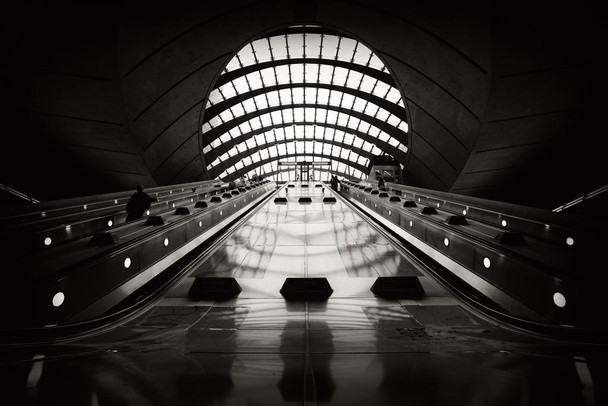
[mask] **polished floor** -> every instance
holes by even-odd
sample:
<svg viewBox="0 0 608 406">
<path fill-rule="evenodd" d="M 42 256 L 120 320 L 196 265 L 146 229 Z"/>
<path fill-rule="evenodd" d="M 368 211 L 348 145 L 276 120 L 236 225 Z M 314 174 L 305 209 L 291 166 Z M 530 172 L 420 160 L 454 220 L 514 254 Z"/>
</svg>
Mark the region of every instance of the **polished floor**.
<svg viewBox="0 0 608 406">
<path fill-rule="evenodd" d="M 322 198 L 333 193 L 326 188 L 296 187 L 279 191 L 289 201 L 285 204 L 266 203 L 204 262 L 147 311 L 106 333 L 55 345 L 3 348 L 0 364 L 0 388 L 7 405 L 33 404 L 74 405 L 491 405 L 606 405 L 607 367 L 605 349 L 543 340 L 505 329 L 463 307 L 340 200 L 334 204 L 322 203 Z M 327 277 L 334 293 L 324 302 L 287 302 L 279 292 L 286 277 Z M 187 293 L 196 276 L 234 276 L 243 290 L 237 298 L 224 301 L 192 301 Z M 416 300 L 389 300 L 376 297 L 369 289 L 378 276 L 418 276 L 426 295 Z M 297 203 L 300 196 L 311 196 L 311 204 Z"/>
</svg>

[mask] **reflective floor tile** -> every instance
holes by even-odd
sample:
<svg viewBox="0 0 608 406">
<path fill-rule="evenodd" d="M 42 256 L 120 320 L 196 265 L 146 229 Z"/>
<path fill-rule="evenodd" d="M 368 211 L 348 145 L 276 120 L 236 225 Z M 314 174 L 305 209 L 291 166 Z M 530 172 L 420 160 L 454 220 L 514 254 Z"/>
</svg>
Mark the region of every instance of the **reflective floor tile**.
<svg viewBox="0 0 608 406">
<path fill-rule="evenodd" d="M 306 255 L 305 259 L 306 261 L 307 277 L 347 277 L 347 272 L 345 268 L 339 252 L 335 245 L 320 246 L 310 245 L 305 249 Z"/>
<path fill-rule="evenodd" d="M 312 359 L 315 372 L 319 371 L 320 377 L 315 383 L 317 388 L 327 397 L 318 404 L 345 405 L 469 405 L 473 404 L 488 405 L 521 405 L 523 401 L 521 392 L 525 390 L 518 374 L 502 370 L 475 365 L 464 358 L 454 359 L 435 354 L 419 353 L 391 354 L 335 354 L 331 355 L 313 354 Z"/>
<path fill-rule="evenodd" d="M 444 289 L 443 289 L 435 282 L 429 277 L 423 276 L 418 277 L 418 278 L 425 292 L 425 297 L 443 296 L 447 295 Z"/>
<path fill-rule="evenodd" d="M 477 320 L 471 313 L 465 311 L 459 306 L 422 306 L 404 306 L 407 310 L 417 321 L 426 326 L 441 327 L 448 326 L 452 327 L 463 326 L 477 326 L 482 324 L 481 320 Z"/>
<path fill-rule="evenodd" d="M 272 329 L 276 330 L 297 328 L 300 329 L 305 329 L 306 307 L 305 302 L 292 302 L 286 301 L 282 298 L 273 299 L 263 298 L 246 298 L 240 297 L 230 302 L 222 303 L 216 302 L 213 307 L 238 307 L 247 309 L 246 317 L 240 321 L 238 329 Z"/>
<path fill-rule="evenodd" d="M 302 210 L 298 211 L 288 211 L 283 218 L 281 222 L 281 223 L 288 224 L 304 224 L 305 222 L 306 216 L 306 212 Z"/>
<path fill-rule="evenodd" d="M 374 329 L 373 325 L 363 310 L 362 306 L 359 302 L 347 299 L 334 299 L 328 302 L 318 303 L 309 302 L 309 317 L 308 315 L 309 327 L 312 330 L 327 329 Z"/>
<path fill-rule="evenodd" d="M 305 342 L 305 330 L 293 328 L 286 328 L 281 330 L 263 329 L 258 330 L 250 329 L 237 330 L 227 329 L 190 329 L 185 336 L 185 344 L 188 351 L 205 352 L 238 353 L 257 353 L 262 354 L 291 353 L 304 352 L 306 347 Z"/>
<path fill-rule="evenodd" d="M 338 238 L 338 234 L 340 231 L 341 227 L 337 227 L 333 224 L 329 223 L 315 223 L 311 224 L 306 224 L 306 245 L 337 245 L 339 241 Z"/>
<path fill-rule="evenodd" d="M 198 323 L 200 319 L 204 317 L 208 313 L 211 308 L 210 306 L 164 306 L 158 305 L 136 318 L 125 323 L 124 326 L 129 327 L 152 327 L 167 328 L 179 326 L 190 326 Z"/>
<path fill-rule="evenodd" d="M 263 245 L 272 246 L 276 245 L 277 241 L 277 232 L 276 228 L 272 227 L 268 227 L 261 230 L 257 239 L 255 243 L 257 245 Z"/>
<path fill-rule="evenodd" d="M 263 278 L 273 253 L 275 247 L 264 245 L 253 245 L 255 246 L 250 246 L 245 249 L 246 254 L 239 266 L 234 273 L 234 278 Z"/>
<path fill-rule="evenodd" d="M 276 246 L 273 252 L 267 268 L 266 275 L 268 277 L 272 277 L 279 276 L 284 278 L 287 277 L 305 277 L 305 264 L 304 260 L 305 256 L 305 247 L 303 246 Z"/>
<path fill-rule="evenodd" d="M 394 255 L 390 256 L 379 256 L 380 260 L 384 266 L 383 269 L 386 269 L 386 274 L 382 276 L 420 276 L 424 274 L 421 271 L 404 257 L 400 255 Z"/>
<path fill-rule="evenodd" d="M 277 224 L 276 229 L 277 230 L 276 235 L 277 240 L 276 241 L 276 246 L 295 245 L 305 245 L 306 226 L 303 224 Z"/>
<path fill-rule="evenodd" d="M 338 250 L 345 268 L 348 274 L 351 278 L 360 277 L 377 277 L 379 274 L 374 265 L 363 252 L 360 245 L 339 245 Z"/>
</svg>

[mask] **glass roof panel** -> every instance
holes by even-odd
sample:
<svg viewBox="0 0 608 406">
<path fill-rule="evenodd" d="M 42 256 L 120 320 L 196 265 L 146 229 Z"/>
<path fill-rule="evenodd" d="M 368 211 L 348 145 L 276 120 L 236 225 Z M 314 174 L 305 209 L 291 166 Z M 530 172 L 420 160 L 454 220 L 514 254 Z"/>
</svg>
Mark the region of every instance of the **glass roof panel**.
<svg viewBox="0 0 608 406">
<path fill-rule="evenodd" d="M 340 46 L 338 52 L 338 60 L 347 62 L 351 62 L 353 59 L 355 48 L 357 45 L 357 41 L 346 37 L 342 37 L 340 42 Z"/>
<path fill-rule="evenodd" d="M 336 58 L 338 43 L 340 37 L 332 35 L 323 35 L 323 47 L 321 53 L 323 59 L 333 60 Z"/>
<path fill-rule="evenodd" d="M 355 51 L 353 62 L 360 65 L 367 65 L 371 55 L 372 55 L 372 51 L 367 47 L 363 44 L 359 42 L 357 45 L 356 53 Z"/>
<path fill-rule="evenodd" d="M 261 78 L 260 72 L 257 71 L 246 75 L 245 77 L 248 84 L 252 90 L 258 89 L 264 87 L 265 83 L 265 82 L 262 81 L 262 76 Z"/>
<path fill-rule="evenodd" d="M 263 38 L 258 40 L 252 41 L 252 45 L 259 64 L 260 63 L 267 62 L 271 60 L 271 55 L 267 39 Z"/>
<path fill-rule="evenodd" d="M 225 69 L 229 72 L 232 71 L 240 69 L 240 63 L 238 59 L 236 58 L 232 58 L 227 65 Z"/>
<path fill-rule="evenodd" d="M 228 168 L 227 163 L 243 156 L 237 165 L 242 169 L 273 157 L 277 158 L 272 169 L 272 163 L 264 164 L 265 169 L 277 170 L 276 162 L 289 153 L 298 153 L 296 159 L 313 158 L 311 154 L 341 157 L 349 162 L 366 166 L 370 159 L 354 152 L 400 154 L 407 152 L 404 134 L 408 129 L 403 99 L 399 90 L 388 83 L 388 71 L 380 59 L 365 45 L 351 38 L 326 33 L 306 32 L 307 26 L 289 27 L 289 33 L 261 38 L 246 45 L 227 64 L 223 74 L 230 73 L 232 80 L 219 80 L 220 85 L 210 92 L 206 105 L 216 113 L 206 117 L 202 125 L 202 152 L 206 157 L 223 144 L 230 148 L 207 165 L 228 174 L 236 171 L 236 164 Z M 364 175 L 347 164 L 341 163 L 333 166 L 341 172 Z M 370 123 L 373 117 L 387 124 L 384 131 Z M 252 155 L 245 152 L 258 146 L 264 146 Z M 369 94 L 386 100 L 370 102 Z M 334 125 L 350 129 L 346 132 L 326 125 Z M 224 124 L 227 131 L 220 133 L 218 126 Z M 275 111 L 260 114 L 260 110 L 269 108 Z M 265 64 L 258 70 L 254 70 L 257 63 Z M 365 142 L 358 134 L 370 140 Z M 297 142 L 280 142 L 293 139 Z M 252 134 L 255 129 L 261 134 Z M 299 59 L 292 62 L 287 59 Z"/>
<path fill-rule="evenodd" d="M 288 44 L 288 51 L 290 59 L 299 59 L 303 58 L 303 34 L 299 33 L 295 34 L 287 34 Z"/>
<path fill-rule="evenodd" d="M 275 60 L 281 60 L 286 59 L 287 56 L 285 35 L 281 35 L 279 36 L 272 36 L 268 38 L 270 42 L 271 53 Z"/>
<path fill-rule="evenodd" d="M 309 33 L 305 35 L 306 54 L 306 58 L 313 58 L 315 59 L 320 57 L 321 53 L 321 35 Z"/>
<path fill-rule="evenodd" d="M 332 80 L 332 84 L 339 86 L 344 86 L 346 82 L 347 76 L 349 72 L 349 70 L 341 67 L 335 67 L 334 72 Z"/>
<path fill-rule="evenodd" d="M 242 48 L 238 53 L 238 58 L 243 66 L 248 66 L 253 65 L 257 62 L 256 61 L 254 57 L 253 50 L 251 44 L 248 44 Z"/>
<path fill-rule="evenodd" d="M 318 77 L 318 82 L 320 83 L 327 84 L 331 84 L 333 79 L 333 75 L 334 67 L 330 65 L 327 65 L 323 64 L 325 65 L 320 65 Z"/>
<path fill-rule="evenodd" d="M 277 81 L 278 84 L 289 84 L 290 82 L 290 72 L 289 65 L 281 65 L 276 67 L 275 69 Z"/>
<path fill-rule="evenodd" d="M 290 78 L 292 83 L 304 83 L 304 64 L 292 64 L 287 66 L 291 67 L 290 68 L 291 72 L 291 76 Z"/>
</svg>

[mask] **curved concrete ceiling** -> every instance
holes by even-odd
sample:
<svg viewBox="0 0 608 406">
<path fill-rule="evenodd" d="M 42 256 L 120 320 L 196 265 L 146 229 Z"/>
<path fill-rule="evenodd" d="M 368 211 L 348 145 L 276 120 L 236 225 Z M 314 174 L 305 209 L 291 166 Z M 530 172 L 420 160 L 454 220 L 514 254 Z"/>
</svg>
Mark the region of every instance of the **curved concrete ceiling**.
<svg viewBox="0 0 608 406">
<path fill-rule="evenodd" d="M 509 8 L 470 3 L 440 3 L 337 0 L 298 2 L 244 0 L 201 5 L 196 2 L 172 2 L 159 7 L 131 2 L 127 6 L 71 5 L 28 7 L 12 6 L 12 20 L 4 28 L 3 71 L 7 79 L 3 93 L 6 148 L 14 159 L 2 167 L 3 183 L 42 200 L 131 189 L 140 182 L 150 186 L 199 180 L 206 174 L 199 152 L 200 122 L 204 101 L 232 56 L 249 41 L 292 24 L 314 24 L 341 32 L 369 46 L 384 62 L 405 96 L 410 141 L 404 182 L 415 186 L 547 208 L 555 207 L 607 183 L 598 133 L 603 123 L 606 60 L 602 39 L 607 27 L 601 23 L 599 11 L 584 2 L 531 10 L 530 5 L 509 3 Z"/>
</svg>

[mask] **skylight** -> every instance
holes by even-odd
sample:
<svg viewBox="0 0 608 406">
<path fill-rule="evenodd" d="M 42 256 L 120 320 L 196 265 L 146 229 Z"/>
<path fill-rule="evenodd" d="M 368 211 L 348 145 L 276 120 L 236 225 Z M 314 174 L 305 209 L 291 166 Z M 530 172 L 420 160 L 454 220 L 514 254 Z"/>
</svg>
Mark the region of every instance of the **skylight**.
<svg viewBox="0 0 608 406">
<path fill-rule="evenodd" d="M 408 127 L 403 99 L 390 74 L 380 59 L 364 44 L 339 33 L 314 26 L 293 26 L 247 44 L 229 61 L 207 99 L 202 128 L 202 151 L 205 164 L 210 178 L 220 178 L 227 181 L 243 176 L 262 175 L 266 178 L 281 181 L 294 181 L 298 173 L 293 166 L 279 164 L 283 162 L 323 162 L 331 164 L 311 167 L 310 175 L 316 180 L 327 180 L 333 174 L 353 180 L 366 178 L 371 155 L 387 154 L 403 162 L 407 153 Z"/>
</svg>

